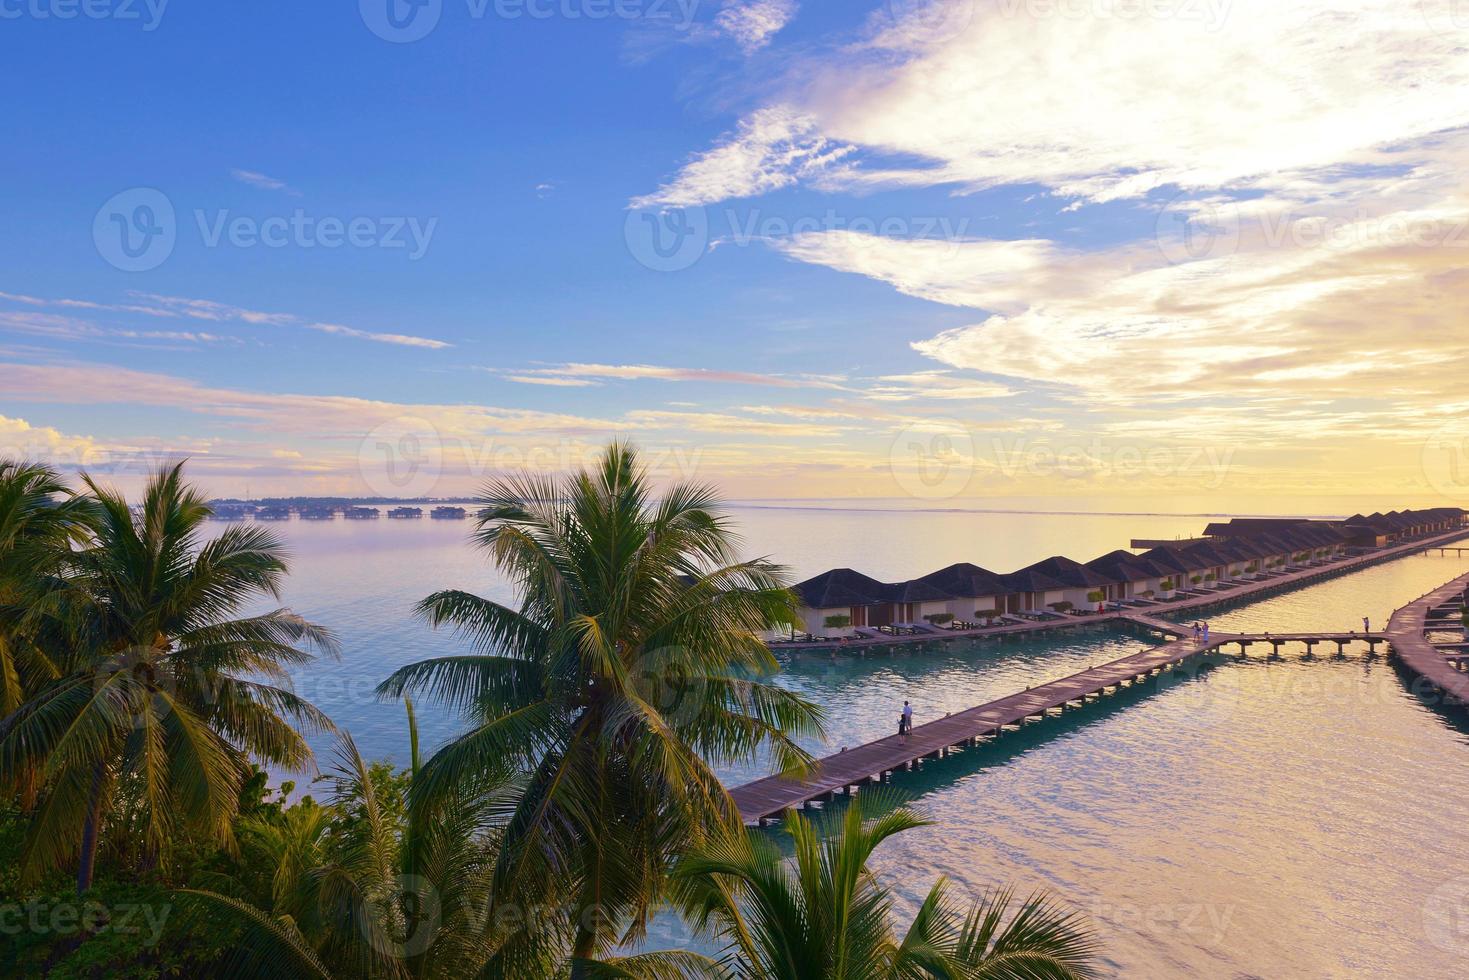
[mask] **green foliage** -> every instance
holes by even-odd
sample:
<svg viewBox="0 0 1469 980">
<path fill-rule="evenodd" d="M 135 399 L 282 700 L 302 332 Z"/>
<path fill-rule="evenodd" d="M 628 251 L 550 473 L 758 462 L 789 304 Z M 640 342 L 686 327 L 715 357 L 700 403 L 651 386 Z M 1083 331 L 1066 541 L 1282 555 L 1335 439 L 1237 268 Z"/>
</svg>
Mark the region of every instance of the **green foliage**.
<svg viewBox="0 0 1469 980">
<path fill-rule="evenodd" d="M 1000 609 L 994 608 L 978 609 L 975 613 L 976 617 L 990 620 L 1001 617 L 1002 613 Z"/>
<path fill-rule="evenodd" d="M 849 615 L 832 615 L 824 618 L 824 627 L 831 629 L 845 628 L 850 626 L 853 618 Z"/>
<path fill-rule="evenodd" d="M 1173 591 L 1175 587 L 1175 581 L 1171 578 L 1165 578 L 1160 583 L 1160 589 L 1165 592 L 1169 592 Z"/>
<path fill-rule="evenodd" d="M 893 977 L 968 978 L 974 977 L 1079 978 L 1095 976 L 1099 966 L 1094 934 L 1077 918 L 1038 894 L 1016 905 L 1008 892 L 991 893 L 966 910 L 955 905 L 942 878 L 929 892 L 903 936 L 894 931 L 891 894 L 866 866 L 874 851 L 890 838 L 926 824 L 916 813 L 865 793 L 818 826 L 796 811 L 786 812 L 782 830 L 790 837 L 795 857 L 788 864 L 775 842 L 759 832 L 742 831 L 697 850 L 679 866 L 680 902 L 687 918 L 710 928 L 729 943 L 741 976 L 757 980 L 870 980 Z"/>
<path fill-rule="evenodd" d="M 1050 603 L 1048 607 L 1055 611 L 1064 613 L 1074 608 L 1074 604 L 1069 599 L 1056 602 Z"/>
<path fill-rule="evenodd" d="M 84 476 L 91 504 L 90 537 L 56 564 L 66 583 L 39 606 L 70 639 L 72 655 L 64 671 L 0 723 L 0 783 L 13 785 L 39 774 L 40 802 L 31 820 L 22 859 L 23 876 L 32 881 L 79 858 L 78 892 L 90 885 L 95 853 L 105 837 L 124 840 L 141 863 L 168 866 L 176 841 L 195 835 L 227 845 L 241 784 L 249 772 L 248 758 L 298 770 L 311 760 L 304 737 L 286 719 L 309 730 L 329 730 L 330 722 L 313 706 L 272 682 L 313 658 L 301 645 L 335 651 L 331 635 L 286 610 L 239 617 L 245 605 L 277 594 L 286 570 L 282 546 L 263 528 L 232 526 L 205 543 L 201 530 L 210 513 L 203 497 L 184 482 L 180 464 L 159 471 L 149 482 L 136 513 L 122 496 Z"/>
<path fill-rule="evenodd" d="M 1196 585 L 1200 583 L 1203 580 L 1201 575 L 1197 574 L 1192 574 L 1189 579 L 1190 583 Z"/>
<path fill-rule="evenodd" d="M 1097 603 L 1104 601 L 1106 597 L 1106 593 L 1102 590 L 1092 590 L 1088 592 L 1087 596 L 1088 602 Z"/>
<path fill-rule="evenodd" d="M 479 501 L 476 540 L 519 595 L 515 608 L 458 591 L 430 595 L 419 608 L 432 625 L 454 627 L 478 646 L 478 654 L 409 664 L 380 686 L 381 694 L 422 693 L 469 714 L 471 729 L 437 751 L 414 781 L 414 812 L 483 783 L 515 775 L 526 784 L 509 820 L 495 873 L 491 915 L 502 905 L 564 908 L 559 924 L 580 960 L 606 953 L 621 936 L 638 937 L 666 889 L 668 866 L 688 850 L 738 824 L 738 814 L 710 763 L 752 759 L 764 747 L 782 771 L 797 774 L 811 762 L 792 735 L 820 733 L 822 713 L 798 694 L 769 683 L 778 665 L 757 632 L 795 622 L 796 597 L 786 588 L 784 570 L 763 561 L 741 561 L 715 491 L 703 485 L 675 485 L 658 501 L 632 448 L 614 443 L 594 468 L 560 480 L 529 473 L 489 484 Z M 501 956 L 509 963 L 525 951 L 509 947 Z"/>
<path fill-rule="evenodd" d="M 931 623 L 937 625 L 941 625 L 949 623 L 953 621 L 954 617 L 952 613 L 945 612 L 927 614 L 922 618 Z"/>
</svg>

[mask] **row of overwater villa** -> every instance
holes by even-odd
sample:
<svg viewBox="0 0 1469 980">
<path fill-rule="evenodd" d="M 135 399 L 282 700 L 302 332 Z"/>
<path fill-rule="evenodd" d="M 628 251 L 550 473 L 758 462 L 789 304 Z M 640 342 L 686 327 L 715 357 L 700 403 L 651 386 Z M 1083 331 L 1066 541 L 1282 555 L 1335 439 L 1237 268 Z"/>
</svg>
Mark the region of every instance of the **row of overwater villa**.
<svg viewBox="0 0 1469 980">
<path fill-rule="evenodd" d="M 1356 515 L 1339 521 L 1243 517 L 1207 525 L 1202 537 L 1159 544 L 1141 553 L 1119 549 L 1084 563 L 1058 555 L 1004 575 L 970 563 L 958 563 L 909 581 L 886 583 L 849 568 L 832 569 L 795 586 L 806 636 L 794 639 L 873 637 L 883 634 L 963 629 L 1081 615 L 1128 606 L 1144 607 L 1165 601 L 1225 591 L 1241 583 L 1274 577 L 1355 554 L 1457 529 L 1469 523 L 1469 512 L 1455 507 Z"/>
</svg>

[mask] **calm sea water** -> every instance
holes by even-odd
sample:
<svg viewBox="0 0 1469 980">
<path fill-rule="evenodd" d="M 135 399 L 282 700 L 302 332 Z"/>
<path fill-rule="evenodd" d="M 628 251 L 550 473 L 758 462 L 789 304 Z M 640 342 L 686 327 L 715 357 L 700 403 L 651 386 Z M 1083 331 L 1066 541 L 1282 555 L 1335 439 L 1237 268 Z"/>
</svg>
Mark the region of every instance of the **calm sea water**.
<svg viewBox="0 0 1469 980">
<path fill-rule="evenodd" d="M 1115 975 L 1240 977 L 1469 976 L 1469 859 L 1462 837 L 1469 811 L 1469 736 L 1460 721 L 1414 700 L 1389 664 L 1360 650 L 1308 659 L 1289 649 L 1281 660 L 1221 658 L 1217 669 L 1109 700 L 894 779 L 937 822 L 879 850 L 875 868 L 897 886 L 905 916 L 939 875 L 949 875 L 959 896 L 1002 885 L 1049 889 L 1094 919 Z M 371 689 L 398 665 L 460 648 L 411 618 L 412 603 L 437 588 L 468 588 L 507 601 L 511 594 L 465 543 L 466 522 L 380 522 L 279 525 L 296 558 L 285 601 L 299 612 L 339 632 L 342 660 L 316 664 L 295 677 L 297 688 L 353 733 L 365 755 L 405 759 L 401 705 L 375 700 Z M 1169 538 L 1198 532 L 1204 520 L 1191 516 L 1030 515 L 811 508 L 736 507 L 750 554 L 770 554 L 800 577 L 843 564 L 886 578 L 907 577 L 964 559 L 1004 572 L 1056 552 L 1086 559 L 1141 537 Z M 828 752 L 889 733 L 903 699 L 912 700 L 921 722 L 1138 649 L 1143 640 L 1094 627 L 1042 641 L 938 644 L 892 656 L 834 659 L 810 654 L 788 663 L 782 679 L 828 709 L 828 737 L 810 748 Z M 1469 558 L 1413 557 L 1210 616 L 1215 629 L 1353 629 L 1365 614 L 1381 624 L 1390 610 L 1469 568 Z M 436 743 L 458 731 L 462 722 L 432 705 L 418 706 L 425 742 Z M 724 773 L 733 782 L 762 773 L 756 765 Z"/>
</svg>

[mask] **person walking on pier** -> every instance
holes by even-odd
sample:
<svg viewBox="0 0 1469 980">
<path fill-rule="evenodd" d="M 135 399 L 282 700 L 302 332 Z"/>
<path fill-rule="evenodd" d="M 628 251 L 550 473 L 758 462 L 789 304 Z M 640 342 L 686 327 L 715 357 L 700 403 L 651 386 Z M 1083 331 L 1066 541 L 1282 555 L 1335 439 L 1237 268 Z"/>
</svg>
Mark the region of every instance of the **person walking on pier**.
<svg viewBox="0 0 1469 980">
<path fill-rule="evenodd" d="M 1202 640 L 1204 645 L 1206 646 L 1210 643 L 1209 636 L 1210 630 L 1208 621 L 1204 621 L 1202 624 Z"/>
<path fill-rule="evenodd" d="M 1364 633 L 1371 633 L 1370 624 L 1370 616 L 1364 616 L 1362 620 Z"/>
<path fill-rule="evenodd" d="M 1196 646 L 1201 642 L 1202 631 L 1200 623 L 1196 621 L 1192 626 L 1193 639 Z"/>
<path fill-rule="evenodd" d="M 912 724 L 912 708 L 909 702 L 905 699 L 899 722 L 899 735 L 901 743 L 906 744 L 907 736 L 911 730 Z"/>
</svg>

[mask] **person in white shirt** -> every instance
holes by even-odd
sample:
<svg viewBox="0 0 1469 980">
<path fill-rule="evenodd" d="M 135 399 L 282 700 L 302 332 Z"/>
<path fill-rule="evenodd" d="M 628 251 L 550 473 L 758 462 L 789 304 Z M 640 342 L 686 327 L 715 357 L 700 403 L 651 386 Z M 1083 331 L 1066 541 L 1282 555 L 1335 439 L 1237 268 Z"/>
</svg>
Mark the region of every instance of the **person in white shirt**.
<svg viewBox="0 0 1469 980">
<path fill-rule="evenodd" d="M 911 704 L 906 699 L 900 716 L 899 729 L 900 738 L 905 741 L 908 734 L 911 730 L 913 713 Z"/>
</svg>

